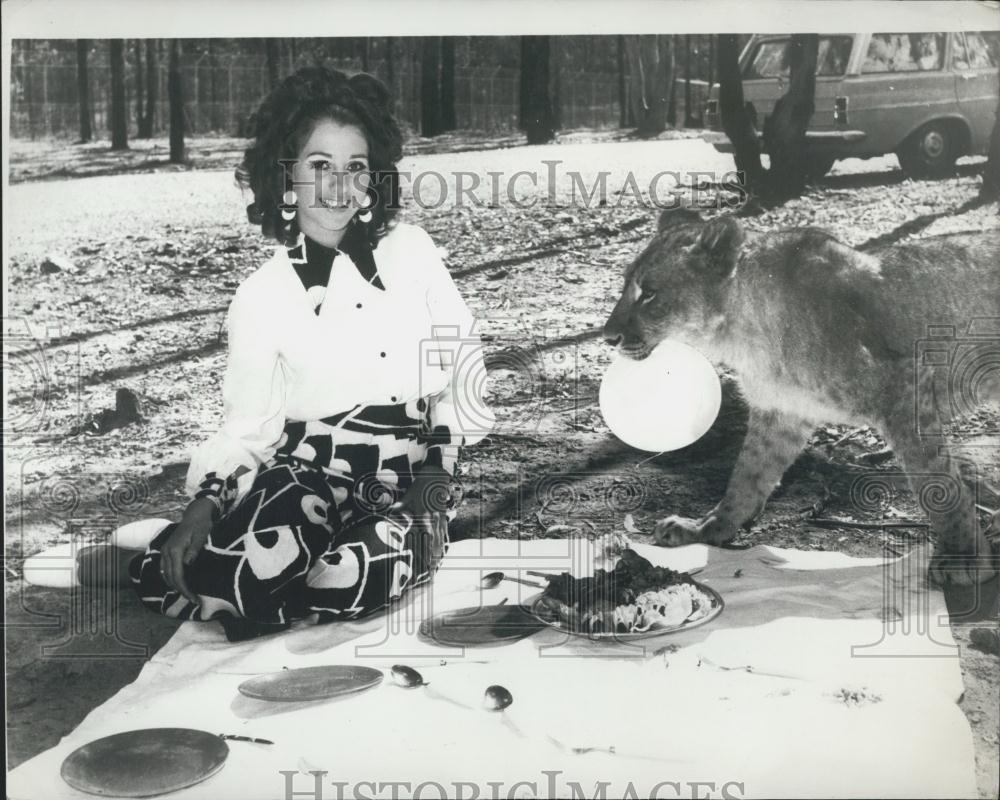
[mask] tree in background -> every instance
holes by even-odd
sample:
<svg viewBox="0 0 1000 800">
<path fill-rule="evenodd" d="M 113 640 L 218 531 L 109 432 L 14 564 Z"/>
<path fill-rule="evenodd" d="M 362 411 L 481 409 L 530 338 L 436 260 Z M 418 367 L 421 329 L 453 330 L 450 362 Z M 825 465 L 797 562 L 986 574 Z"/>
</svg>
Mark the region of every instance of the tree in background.
<svg viewBox="0 0 1000 800">
<path fill-rule="evenodd" d="M 676 100 L 677 92 L 677 81 L 673 79 L 676 74 L 676 60 L 669 85 L 666 122 L 669 126 L 675 128 L 677 125 L 677 104 Z"/>
<path fill-rule="evenodd" d="M 139 122 L 139 138 L 152 138 L 155 121 L 155 109 L 158 98 L 158 39 L 145 39 L 145 48 L 146 66 L 145 75 L 146 79 L 145 108 Z"/>
<path fill-rule="evenodd" d="M 769 182 L 773 193 L 779 197 L 798 196 L 804 188 L 808 169 L 805 134 L 815 109 L 815 80 L 817 65 L 819 36 L 815 34 L 796 34 L 791 37 L 785 51 L 785 60 L 790 69 L 788 89 L 778 100 L 771 114 L 767 116 L 764 126 L 764 145 L 770 159 Z"/>
<path fill-rule="evenodd" d="M 426 137 L 433 137 L 443 132 L 440 67 L 441 63 L 441 37 L 432 36 L 421 38 L 420 79 L 421 134 Z"/>
<path fill-rule="evenodd" d="M 443 131 L 451 131 L 457 128 L 455 71 L 456 63 L 456 37 L 442 37 L 441 44 L 441 86 L 440 90 L 441 104 L 441 126 Z"/>
<path fill-rule="evenodd" d="M 619 107 L 619 128 L 625 128 L 631 126 L 630 106 L 628 96 L 628 87 L 626 69 L 625 44 L 624 35 L 618 35 L 616 38 L 617 52 L 618 101 Z"/>
<path fill-rule="evenodd" d="M 92 131 L 88 69 L 88 57 L 90 42 L 86 39 L 76 39 L 77 70 L 77 84 L 78 94 L 80 139 L 81 143 L 90 142 L 92 138 Z"/>
<path fill-rule="evenodd" d="M 109 50 L 110 57 L 111 107 L 110 112 L 111 150 L 121 150 L 128 149 L 128 126 L 125 75 L 124 41 L 120 39 L 112 39 Z"/>
<path fill-rule="evenodd" d="M 245 120 L 268 89 L 270 77 L 279 80 L 287 74 L 291 61 L 333 65 L 351 71 L 364 67 L 363 37 L 312 37 L 272 41 L 270 75 L 265 37 L 181 39 L 187 114 L 185 136 L 213 130 L 243 135 Z M 454 44 L 455 122 L 459 125 L 473 124 L 490 131 L 517 129 L 521 122 L 518 108 L 521 41 L 519 36 L 462 36 L 443 43 L 437 78 L 442 87 L 442 127 L 449 127 L 450 51 Z M 621 70 L 617 62 L 618 36 L 549 37 L 549 90 L 553 130 L 560 130 L 559 110 L 563 112 L 565 124 L 603 126 L 619 124 L 621 107 L 616 79 L 627 73 L 623 50 Z M 12 136 L 50 135 L 77 138 L 76 40 L 22 40 L 13 42 Z M 135 37 L 125 42 L 128 137 L 168 136 L 167 74 L 169 42 L 147 38 L 139 43 L 144 57 L 136 69 Z M 420 94 L 422 37 L 393 37 L 391 55 L 385 36 L 369 40 L 368 69 L 393 84 L 399 114 L 410 128 L 421 130 Z M 108 42 L 91 40 L 88 58 L 92 137 L 107 138 L 110 127 L 110 72 L 105 54 Z M 696 43 L 700 37 L 692 37 L 692 79 L 700 76 Z M 138 127 L 133 121 L 140 96 L 143 106 Z M 678 84 L 677 111 L 682 114 L 682 87 Z M 696 102 L 702 87 L 692 86 Z M 92 126 L 96 118 L 103 133 Z M 94 52 L 101 63 L 95 69 Z"/>
<path fill-rule="evenodd" d="M 708 50 L 707 78 L 709 90 L 714 86 L 715 78 L 715 70 L 716 60 L 715 53 L 716 37 L 713 35 L 708 37 L 709 41 Z"/>
<path fill-rule="evenodd" d="M 265 50 L 269 89 L 273 89 L 277 86 L 279 79 L 280 43 L 278 39 L 274 38 L 265 38 Z"/>
<path fill-rule="evenodd" d="M 34 140 L 36 135 L 36 118 L 37 114 L 35 102 L 34 83 L 34 75 L 32 71 L 28 71 L 23 78 L 23 91 L 27 114 L 30 139 Z M 34 40 L 28 39 L 24 45 L 24 52 L 26 57 L 30 58 L 31 54 L 34 49 Z"/>
<path fill-rule="evenodd" d="M 395 64 L 395 41 L 393 37 L 385 37 L 385 44 L 386 82 L 391 94 L 395 97 L 396 93 L 395 82 L 395 75 L 396 71 Z"/>
<path fill-rule="evenodd" d="M 180 59 L 180 47 L 179 40 L 175 38 L 170 40 L 168 71 L 169 133 L 170 155 L 169 159 L 171 163 L 185 163 L 186 159 L 184 136 L 185 128 L 183 88 L 179 63 Z"/>
<path fill-rule="evenodd" d="M 723 130 L 733 145 L 736 167 L 743 175 L 744 188 L 753 196 L 771 201 L 782 201 L 802 192 L 808 170 L 805 147 L 805 134 L 814 109 L 815 77 L 819 37 L 814 34 L 795 35 L 790 38 L 785 54 L 786 63 L 789 68 L 788 90 L 778 101 L 764 125 L 764 141 L 771 165 L 768 171 L 763 170 L 760 158 L 761 144 L 757 134 L 755 121 L 744 99 L 739 61 L 739 44 L 735 34 L 719 35 L 718 54 L 719 105 Z"/>
<path fill-rule="evenodd" d="M 361 57 L 362 71 L 368 73 L 370 70 L 371 41 L 368 37 L 364 37 L 361 43 L 360 53 Z M 293 43 L 294 48 L 294 40 L 291 40 Z"/>
<path fill-rule="evenodd" d="M 135 67 L 135 117 L 137 124 L 137 136 L 141 135 L 141 122 L 144 108 L 143 97 L 144 92 L 142 46 L 140 39 L 135 39 L 133 48 Z"/>
<path fill-rule="evenodd" d="M 733 146 L 736 169 L 743 174 L 744 186 L 749 190 L 760 185 L 763 178 L 763 169 L 760 158 L 761 150 L 753 120 L 744 98 L 739 61 L 739 42 L 736 34 L 723 34 L 718 36 L 718 54 L 719 107 L 722 127 Z"/>
<path fill-rule="evenodd" d="M 684 35 L 684 88 L 685 112 L 684 127 L 692 127 L 695 123 L 694 115 L 692 115 L 691 67 L 692 63 L 691 58 L 691 35 Z"/>
<path fill-rule="evenodd" d="M 432 137 L 457 128 L 456 99 L 456 37 L 422 37 L 419 41 L 420 56 L 419 61 L 420 87 L 421 134 L 426 137 Z"/>
<path fill-rule="evenodd" d="M 519 127 L 526 133 L 528 144 L 538 144 L 553 141 L 555 134 L 555 126 L 553 104 L 550 89 L 550 59 L 551 53 L 550 36 L 521 36 L 520 85 L 520 106 Z"/>
<path fill-rule="evenodd" d="M 213 39 L 209 38 L 207 42 L 207 47 L 210 76 L 209 96 L 210 108 L 210 126 L 212 130 L 217 132 L 222 130 L 223 126 L 219 106 L 217 72 L 218 74 L 218 64 L 216 50 Z"/>
<path fill-rule="evenodd" d="M 675 69 L 675 61 L 672 37 L 664 35 L 629 35 L 624 37 L 626 54 L 629 67 L 631 105 L 638 135 L 642 137 L 653 137 L 664 131 L 666 127 Z"/>
<path fill-rule="evenodd" d="M 990 202 L 1000 199 L 1000 102 L 998 102 L 997 109 L 989 145 L 987 160 L 984 166 L 982 183 L 979 197 L 981 201 Z"/>
<path fill-rule="evenodd" d="M 562 37 L 550 37 L 550 67 L 549 71 L 550 77 L 549 90 L 552 109 L 552 119 L 553 129 L 557 131 L 563 128 L 562 85 L 562 77 L 565 67 L 564 57 L 565 57 L 564 49 L 561 45 Z"/>
</svg>

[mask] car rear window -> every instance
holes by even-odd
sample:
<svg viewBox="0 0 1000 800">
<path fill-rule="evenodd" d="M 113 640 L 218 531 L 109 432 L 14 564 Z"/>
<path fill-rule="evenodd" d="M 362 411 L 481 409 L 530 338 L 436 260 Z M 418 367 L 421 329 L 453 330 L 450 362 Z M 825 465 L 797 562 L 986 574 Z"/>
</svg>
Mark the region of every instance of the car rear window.
<svg viewBox="0 0 1000 800">
<path fill-rule="evenodd" d="M 872 35 L 862 69 L 863 73 L 909 72 L 941 70 L 943 64 L 945 41 L 945 33 L 927 33 L 905 34 L 880 33 Z"/>
<path fill-rule="evenodd" d="M 975 69 L 996 68 L 1000 62 L 1000 32 L 968 32 L 960 35 L 956 35 L 954 53 L 952 61 L 953 67 L 960 70 Z"/>
<path fill-rule="evenodd" d="M 790 68 L 786 62 L 786 50 L 789 39 L 771 39 L 760 42 L 756 47 L 744 70 L 744 79 L 788 77 Z M 817 76 L 839 76 L 845 73 L 851 50 L 853 39 L 849 36 L 820 37 L 817 60 Z"/>
</svg>

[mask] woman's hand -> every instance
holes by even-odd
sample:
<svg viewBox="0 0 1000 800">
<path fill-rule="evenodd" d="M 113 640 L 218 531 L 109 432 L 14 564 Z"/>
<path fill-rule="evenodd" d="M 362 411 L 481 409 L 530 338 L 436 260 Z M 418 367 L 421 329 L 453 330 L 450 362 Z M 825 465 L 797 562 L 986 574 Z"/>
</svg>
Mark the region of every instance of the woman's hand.
<svg viewBox="0 0 1000 800">
<path fill-rule="evenodd" d="M 419 546 L 425 542 L 418 536 L 429 536 L 430 540 L 426 544 L 426 550 L 421 548 L 421 554 L 425 553 L 429 561 L 428 568 L 433 570 L 443 556 L 447 542 L 448 522 L 446 512 L 451 476 L 444 469 L 437 467 L 428 467 L 420 470 L 415 477 L 413 483 L 400 501 L 389 508 L 389 517 L 404 517 L 399 521 L 408 527 L 408 519 L 416 528 L 415 544 Z"/>
<path fill-rule="evenodd" d="M 193 501 L 186 509 L 182 519 L 161 550 L 161 573 L 168 586 L 181 594 L 192 603 L 198 604 L 199 600 L 186 584 L 184 569 L 193 562 L 204 546 L 212 529 L 215 506 L 210 500 L 200 498 Z"/>
</svg>

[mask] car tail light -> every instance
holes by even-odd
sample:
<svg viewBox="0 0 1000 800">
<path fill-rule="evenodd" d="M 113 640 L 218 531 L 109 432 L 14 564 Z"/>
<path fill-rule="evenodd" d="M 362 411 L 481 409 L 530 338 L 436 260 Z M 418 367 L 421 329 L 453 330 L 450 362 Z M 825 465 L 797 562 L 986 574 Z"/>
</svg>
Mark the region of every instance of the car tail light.
<svg viewBox="0 0 1000 800">
<path fill-rule="evenodd" d="M 834 118 L 836 123 L 843 125 L 846 125 L 848 121 L 848 98 L 845 96 L 836 96 L 835 101 Z"/>
</svg>

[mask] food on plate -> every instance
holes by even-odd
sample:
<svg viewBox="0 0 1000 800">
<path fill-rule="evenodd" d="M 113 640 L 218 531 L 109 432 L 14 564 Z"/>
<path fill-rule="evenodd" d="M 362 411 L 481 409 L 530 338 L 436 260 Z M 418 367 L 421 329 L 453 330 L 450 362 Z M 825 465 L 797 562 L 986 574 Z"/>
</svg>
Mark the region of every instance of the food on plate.
<svg viewBox="0 0 1000 800">
<path fill-rule="evenodd" d="M 703 590 L 688 574 L 653 565 L 633 550 L 626 549 L 612 571 L 597 569 L 592 577 L 575 578 L 566 572 L 552 577 L 540 602 L 556 614 L 562 624 L 574 630 L 594 634 L 636 633 L 663 628 L 670 628 L 697 621 L 712 612 L 717 602 L 713 596 Z"/>
</svg>

